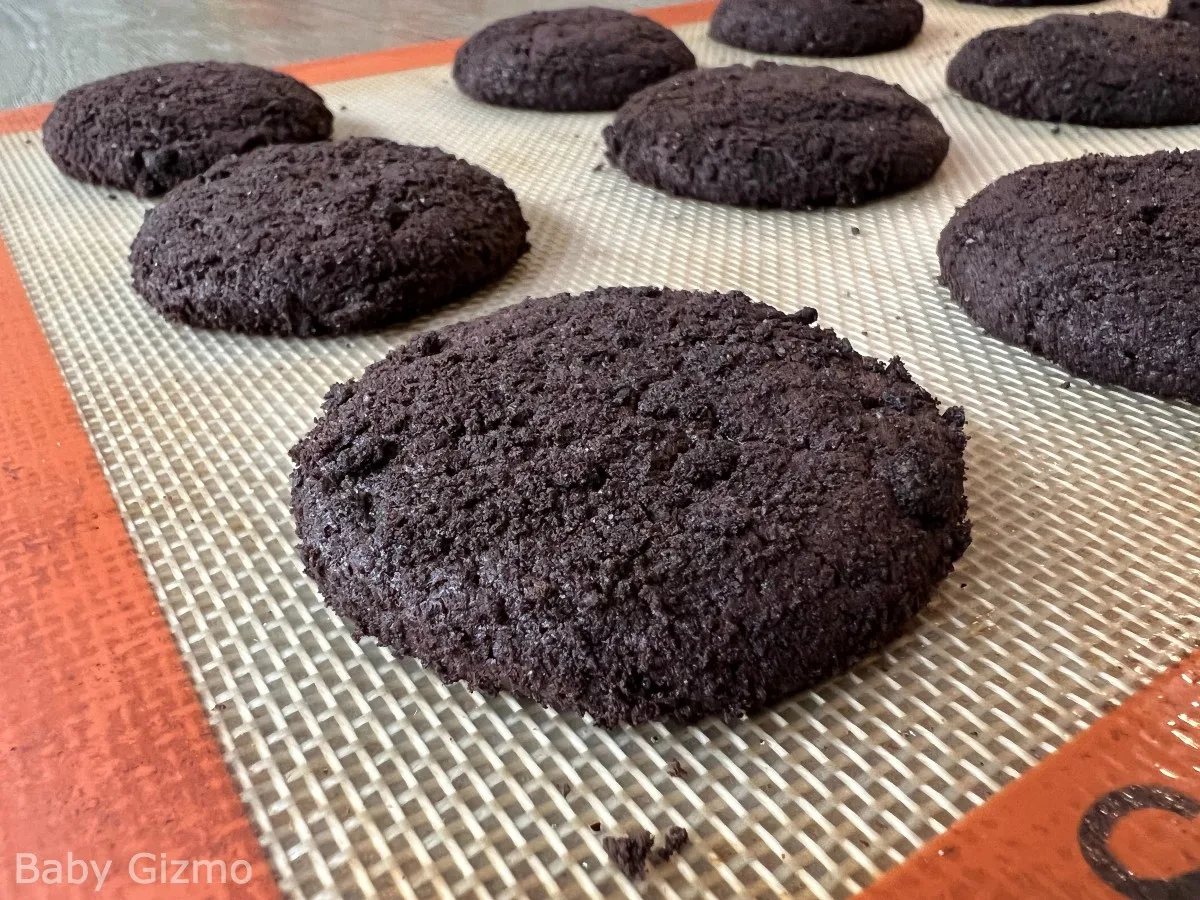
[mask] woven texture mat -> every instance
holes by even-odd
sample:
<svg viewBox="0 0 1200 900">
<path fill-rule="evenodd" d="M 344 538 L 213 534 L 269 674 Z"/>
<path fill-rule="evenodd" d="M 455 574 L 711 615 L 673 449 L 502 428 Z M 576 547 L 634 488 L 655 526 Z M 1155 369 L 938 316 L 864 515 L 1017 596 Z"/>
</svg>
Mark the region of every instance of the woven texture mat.
<svg viewBox="0 0 1200 900">
<path fill-rule="evenodd" d="M 1200 409 L 1090 384 L 980 333 L 937 284 L 936 238 L 957 204 L 997 177 L 1026 164 L 1098 151 L 1124 154 L 1200 146 L 1200 127 L 1115 131 L 1014 121 L 952 96 L 942 81 L 946 60 L 971 33 L 1036 16 L 931 0 L 921 38 L 903 52 L 834 64 L 898 82 L 934 109 L 953 138 L 949 157 L 931 185 L 860 209 L 806 213 L 749 212 L 666 197 L 601 164 L 603 115 L 549 115 L 484 108 L 457 94 L 444 66 L 321 86 L 344 136 L 367 133 L 446 148 L 501 175 L 516 190 L 531 226 L 531 252 L 502 283 L 461 304 L 402 328 L 363 337 L 290 341 L 208 333 L 165 323 L 130 291 L 126 253 L 146 206 L 132 197 L 70 182 L 54 170 L 34 133 L 0 138 L 0 209 L 6 238 L 280 883 L 293 896 L 635 896 L 638 890 L 604 861 L 602 833 L 685 825 L 694 843 L 639 888 L 654 897 L 848 896 L 939 832 L 1200 641 L 1193 589 L 1200 579 Z M 288 448 L 310 425 L 325 391 L 422 329 L 482 314 L 530 295 L 644 282 L 699 289 L 739 289 L 788 311 L 808 304 L 865 354 L 903 357 L 920 384 L 969 413 L 968 476 L 975 543 L 911 630 L 852 672 L 741 722 L 601 731 L 577 717 L 445 685 L 410 661 L 397 661 L 329 614 L 299 566 L 288 508 Z M 752 58 L 709 41 L 702 24 L 679 29 L 705 66 Z M 683 778 L 666 773 L 673 759 L 687 771 Z M 1124 4 L 1157 15 L 1159 4 Z"/>
</svg>

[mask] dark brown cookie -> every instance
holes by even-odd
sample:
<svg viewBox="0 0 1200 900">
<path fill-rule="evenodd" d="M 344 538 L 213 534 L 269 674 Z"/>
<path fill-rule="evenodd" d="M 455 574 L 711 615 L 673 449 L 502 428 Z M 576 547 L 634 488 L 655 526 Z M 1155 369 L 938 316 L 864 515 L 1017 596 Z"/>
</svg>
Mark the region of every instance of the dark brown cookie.
<svg viewBox="0 0 1200 900">
<path fill-rule="evenodd" d="M 174 190 L 146 216 L 130 255 L 135 289 L 166 317 L 193 325 L 258 333 L 302 335 L 376 328 L 422 313 L 503 275 L 525 250 L 527 226 L 513 192 L 496 176 L 434 148 L 408 146 L 377 138 L 355 138 L 344 141 L 262 148 L 240 157 L 225 159 L 194 180 Z"/>
<path fill-rule="evenodd" d="M 494 105 L 551 111 L 614 110 L 632 94 L 671 75 L 695 67 L 693 54 L 673 32 L 645 17 L 597 6 L 545 12 L 535 12 L 498 21 L 475 34 L 457 51 L 452 75 L 462 91 L 473 98 Z"/>
<path fill-rule="evenodd" d="M 638 93 L 623 106 L 604 134 L 610 156 L 631 178 L 682 196 L 741 206 L 799 209 L 831 205 L 851 205 L 910 188 L 931 178 L 948 152 L 949 136 L 927 107 L 896 86 L 865 76 L 817 66 L 800 67 L 761 62 L 752 67 L 738 65 L 685 73 Z"/>
<path fill-rule="evenodd" d="M 893 635 L 922 607 L 970 541 L 963 484 L 963 411 L 939 412 L 936 400 L 912 381 L 901 363 L 865 359 L 831 331 L 812 326 L 814 310 L 788 315 L 737 294 L 706 294 L 650 288 L 611 288 L 530 301 L 481 319 L 428 333 L 329 393 L 317 426 L 293 448 L 292 504 L 305 566 L 332 607 L 402 656 L 415 656 L 447 680 L 489 692 L 510 691 L 562 710 L 586 711 L 601 725 L 753 710 L 844 670 Z"/>
<path fill-rule="evenodd" d="M 226 155 L 241 153 L 267 144 L 312 142 L 330 137 L 333 117 L 318 94 L 290 76 L 247 64 L 206 62 L 166 64 L 143 68 L 75 88 L 59 98 L 43 126 L 44 149 L 62 172 L 82 181 L 131 190 L 142 196 L 155 196 L 200 173 Z"/>
<path fill-rule="evenodd" d="M 711 19 L 710 36 L 723 43 L 760 53 L 818 56 L 857 56 L 884 52 L 902 47 L 910 43 L 921 30 L 924 10 L 918 0 L 721 0 Z"/>
<path fill-rule="evenodd" d="M 986 31 L 962 46 L 947 69 L 947 83 L 965 97 L 1015 117 L 1111 127 L 1136 127 L 1200 123 L 1200 43 L 1189 24 L 1115 12 L 1085 16 L 1066 14 L 1047 16 L 1029 24 Z"/>
<path fill-rule="evenodd" d="M 1194 25 L 1200 24 L 1200 0 L 1170 0 L 1165 18 L 1181 21 Z"/>
<path fill-rule="evenodd" d="M 944 228 L 938 248 L 943 276 L 955 300 L 988 332 L 1042 354 L 1075 374 L 1153 394 L 1200 402 L 1200 298 L 1195 285 L 1200 263 L 1200 152 L 1163 152 L 1137 157 L 1094 156 L 1030 167 L 1001 178 L 968 201 Z"/>
</svg>

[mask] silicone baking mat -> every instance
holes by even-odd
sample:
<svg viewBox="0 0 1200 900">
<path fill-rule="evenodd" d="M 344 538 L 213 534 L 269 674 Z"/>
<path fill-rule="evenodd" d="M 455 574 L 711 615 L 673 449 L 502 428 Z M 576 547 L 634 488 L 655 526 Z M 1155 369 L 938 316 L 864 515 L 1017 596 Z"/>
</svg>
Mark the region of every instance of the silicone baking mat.
<svg viewBox="0 0 1200 900">
<path fill-rule="evenodd" d="M 126 194 L 78 184 L 56 172 L 32 129 L 0 136 L 0 223 L 18 274 L 51 348 L 279 889 L 302 897 L 775 896 L 845 897 L 866 886 L 1200 644 L 1200 408 L 1091 384 L 980 333 L 937 284 L 936 237 L 956 206 L 998 176 L 1028 164 L 1095 151 L 1126 154 L 1200 146 L 1200 127 L 1115 131 L 1012 120 L 957 97 L 944 86 L 944 64 L 967 37 L 987 27 L 1029 20 L 1048 11 L 1008 11 L 930 0 L 923 33 L 907 50 L 831 64 L 899 83 L 934 109 L 953 139 L 948 159 L 930 185 L 862 208 L 799 213 L 747 211 L 673 198 L 634 184 L 605 163 L 600 133 L 609 115 L 512 112 L 471 103 L 454 89 L 445 64 L 319 84 L 343 136 L 368 134 L 441 147 L 500 174 L 517 193 L 531 227 L 529 253 L 501 284 L 407 326 L 365 336 L 290 340 L 205 332 L 165 323 L 131 292 L 125 254 L 148 205 Z M 289 448 L 310 425 L 325 391 L 422 330 L 482 314 L 529 296 L 618 284 L 742 291 L 788 311 L 808 305 L 865 354 L 902 357 L 919 383 L 969 414 L 968 485 L 975 542 L 925 612 L 902 637 L 845 675 L 738 722 L 599 730 L 580 718 L 442 683 L 411 661 L 397 660 L 327 612 L 300 567 L 288 507 Z M 603 834 L 686 826 L 692 841 L 683 854 L 635 885 L 605 861 Z M 697 22 L 677 29 L 707 67 L 754 58 L 711 41 Z M 1193 709 L 1169 723 L 1193 749 L 1200 739 Z M 1147 760 L 1158 783 L 1183 785 L 1164 758 Z M 1089 5 L 1084 12 L 1119 8 L 1160 15 L 1159 3 Z"/>
</svg>

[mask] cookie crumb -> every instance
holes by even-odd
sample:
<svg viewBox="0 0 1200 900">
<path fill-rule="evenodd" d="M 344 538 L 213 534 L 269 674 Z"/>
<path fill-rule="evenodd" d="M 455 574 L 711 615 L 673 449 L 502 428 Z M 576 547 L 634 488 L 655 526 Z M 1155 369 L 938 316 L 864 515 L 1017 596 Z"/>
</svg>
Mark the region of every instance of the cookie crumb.
<svg viewBox="0 0 1200 900">
<path fill-rule="evenodd" d="M 684 778 L 689 774 L 687 769 L 683 765 L 678 758 L 673 757 L 666 769 L 667 774 L 675 778 Z"/>
<path fill-rule="evenodd" d="M 650 833 L 643 830 L 639 830 L 628 836 L 608 836 L 602 839 L 602 844 L 611 862 L 624 874 L 631 879 L 643 878 L 646 873 L 646 861 L 655 840 Z"/>
<path fill-rule="evenodd" d="M 656 863 L 666 862 L 679 852 L 689 843 L 689 835 L 686 829 L 678 826 L 671 826 L 665 834 L 662 847 L 653 850 L 653 858 Z"/>
<path fill-rule="evenodd" d="M 605 167 L 603 162 L 597 164 L 593 167 L 592 171 L 597 173 L 602 171 Z"/>
<path fill-rule="evenodd" d="M 1057 135 L 1061 132 L 1061 127 L 1057 124 L 1053 124 L 1050 129 L 1050 133 Z"/>
<path fill-rule="evenodd" d="M 685 827 L 671 826 L 663 836 L 663 843 L 661 847 L 654 847 L 654 838 L 650 833 L 640 829 L 627 836 L 608 836 L 602 839 L 602 844 L 612 863 L 630 879 L 639 879 L 645 877 L 648 859 L 656 865 L 667 861 L 680 852 L 689 842 L 689 835 Z M 592 826 L 594 831 L 599 828 L 599 822 Z"/>
<path fill-rule="evenodd" d="M 555 785 L 563 797 L 566 798 L 570 795 L 572 788 L 571 783 L 564 781 Z"/>
<path fill-rule="evenodd" d="M 598 833 L 602 827 L 600 822 L 593 822 L 590 826 L 591 831 Z"/>
<path fill-rule="evenodd" d="M 861 229 L 857 226 L 850 226 L 850 235 L 857 236 L 861 234 Z"/>
<path fill-rule="evenodd" d="M 1072 388 L 1072 382 L 1068 380 L 1061 383 L 1060 387 L 1065 388 Z"/>
</svg>

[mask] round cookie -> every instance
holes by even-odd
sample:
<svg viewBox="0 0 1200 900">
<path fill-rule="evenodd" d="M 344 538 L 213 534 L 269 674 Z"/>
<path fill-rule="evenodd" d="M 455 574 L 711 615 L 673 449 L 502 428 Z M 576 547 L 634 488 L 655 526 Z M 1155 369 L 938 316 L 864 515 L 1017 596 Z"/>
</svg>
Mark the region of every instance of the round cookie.
<svg viewBox="0 0 1200 900">
<path fill-rule="evenodd" d="M 1166 19 L 1181 21 L 1193 25 L 1200 25 L 1200 0 L 1170 0 L 1166 14 Z"/>
<path fill-rule="evenodd" d="M 167 318 L 198 326 L 256 333 L 305 335 L 377 328 L 422 313 L 503 275 L 525 251 L 527 226 L 513 192 L 495 175 L 434 148 L 407 146 L 376 138 L 354 138 L 343 141 L 269 147 L 225 159 L 194 180 L 177 188 L 147 215 L 130 251 L 134 289 Z"/>
<path fill-rule="evenodd" d="M 852 205 L 913 187 L 931 178 L 948 152 L 949 136 L 929 109 L 900 88 L 866 76 L 818 66 L 800 67 L 760 62 L 751 67 L 739 65 L 687 72 L 640 92 L 627 102 L 604 133 L 610 158 L 633 179 L 682 196 L 726 204 L 766 208 L 800 209 L 831 205 Z"/>
<path fill-rule="evenodd" d="M 918 0 L 721 0 L 711 19 L 710 34 L 714 39 L 739 48 L 761 53 L 819 56 L 858 56 L 894 50 L 910 43 L 920 31 L 923 21 L 923 9 Z"/>
<path fill-rule="evenodd" d="M 232 63 L 168 63 L 131 71 L 70 90 L 56 102 L 42 129 L 46 152 L 62 172 L 81 181 L 130 190 L 142 196 L 156 196 L 197 175 L 226 155 L 240 153 L 268 144 L 311 142 L 330 137 L 333 117 L 318 94 L 290 76 L 251 65 Z"/>
<path fill-rule="evenodd" d="M 616 109 L 632 94 L 675 73 L 696 67 L 692 53 L 673 32 L 647 18 L 612 9 L 585 7 L 546 12 L 535 12 L 498 21 L 476 33 L 456 52 L 452 77 L 463 92 L 476 100 L 502 106 L 551 111 L 595 111 Z"/>
<path fill-rule="evenodd" d="M 1189 24 L 1115 12 L 1083 16 L 1066 14 L 1043 17 L 1029 24 L 986 31 L 965 44 L 952 59 L 947 71 L 947 84 L 967 98 L 1016 117 L 1111 127 L 1136 127 L 1200 123 L 1200 44 Z"/>
<path fill-rule="evenodd" d="M 1080 376 L 1162 396 L 1200 402 L 1200 296 L 1195 275 L 1200 266 L 1200 152 L 1161 152 L 1139 157 L 1092 156 L 1030 167 L 1001 178 L 968 201 L 945 226 L 938 248 L 943 277 L 956 301 L 989 333 L 1037 352 Z"/>
<path fill-rule="evenodd" d="M 586 712 L 601 724 L 748 712 L 842 671 L 898 632 L 924 604 L 970 542 L 963 488 L 963 411 L 939 412 L 936 400 L 912 381 L 902 365 L 862 357 L 833 332 L 812 326 L 814 309 L 787 315 L 737 293 L 709 294 L 650 288 L 604 288 L 586 294 L 531 300 L 481 319 L 427 333 L 368 369 L 358 382 L 332 388 L 316 427 L 293 448 L 292 505 L 305 566 L 331 607 L 402 656 L 415 656 L 444 679 L 489 692 L 509 691 L 559 709 Z"/>
</svg>

